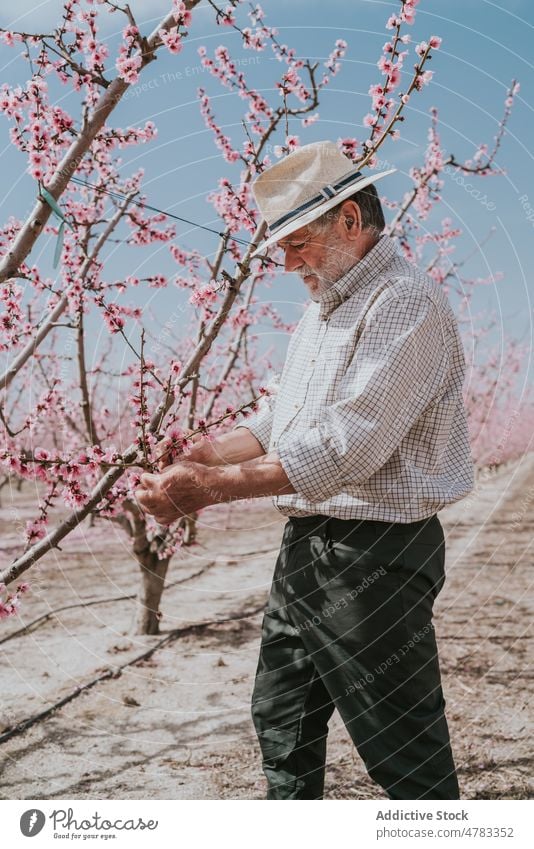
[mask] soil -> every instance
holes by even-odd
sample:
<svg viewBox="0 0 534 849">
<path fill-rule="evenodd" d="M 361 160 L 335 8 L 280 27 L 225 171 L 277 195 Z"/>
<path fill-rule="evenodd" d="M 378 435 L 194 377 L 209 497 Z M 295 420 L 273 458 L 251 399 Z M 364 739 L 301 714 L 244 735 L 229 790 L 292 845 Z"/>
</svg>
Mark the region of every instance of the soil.
<svg viewBox="0 0 534 849">
<path fill-rule="evenodd" d="M 202 512 L 197 545 L 183 549 L 171 562 L 163 603 L 160 636 L 132 636 L 138 574 L 123 531 L 111 524 L 80 528 L 27 574 L 33 589 L 23 600 L 20 616 L 0 623 L 2 648 L 0 733 L 72 695 L 70 702 L 1 745 L 0 799 L 262 799 L 266 796 L 259 749 L 250 714 L 250 701 L 259 650 L 261 621 L 285 520 L 268 499 L 211 507 Z M 532 711 L 533 671 L 527 664 L 531 647 L 534 477 L 534 454 L 521 461 L 481 475 L 471 496 L 439 513 L 447 540 L 447 581 L 437 601 L 435 621 L 452 742 L 463 798 L 488 799 L 532 798 L 533 759 L 528 724 Z M 381 799 L 386 794 L 370 780 L 337 712 L 330 723 L 325 799 Z M 3 563 L 8 563 L 20 548 L 19 523 L 32 517 L 32 492 L 24 490 L 3 496 L 0 518 Z M 4 639 L 52 610 L 52 615 L 17 635 Z M 88 690 L 78 690 L 101 676 L 105 676 Z M 153 648 L 151 656 L 124 667 Z M 159 645 L 175 629 L 174 637 Z"/>
</svg>

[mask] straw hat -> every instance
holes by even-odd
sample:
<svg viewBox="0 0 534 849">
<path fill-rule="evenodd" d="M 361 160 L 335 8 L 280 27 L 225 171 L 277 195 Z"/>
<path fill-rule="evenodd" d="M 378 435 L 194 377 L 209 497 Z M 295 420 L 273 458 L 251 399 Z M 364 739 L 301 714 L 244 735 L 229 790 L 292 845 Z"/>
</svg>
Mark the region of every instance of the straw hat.
<svg viewBox="0 0 534 849">
<path fill-rule="evenodd" d="M 334 141 L 320 141 L 300 147 L 266 170 L 253 182 L 252 189 L 256 203 L 269 228 L 269 237 L 260 244 L 251 255 L 251 258 L 261 253 L 269 246 L 314 220 L 349 196 L 397 170 L 391 169 L 384 172 L 363 174 L 354 167 L 349 168 L 350 161 L 340 150 Z"/>
</svg>

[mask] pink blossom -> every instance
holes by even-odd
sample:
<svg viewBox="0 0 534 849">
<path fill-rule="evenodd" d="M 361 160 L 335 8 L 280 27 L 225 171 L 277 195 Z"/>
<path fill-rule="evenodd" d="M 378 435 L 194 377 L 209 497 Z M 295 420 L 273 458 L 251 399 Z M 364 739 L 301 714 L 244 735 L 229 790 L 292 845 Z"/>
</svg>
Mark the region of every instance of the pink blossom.
<svg viewBox="0 0 534 849">
<path fill-rule="evenodd" d="M 224 159 L 228 162 L 233 162 L 240 158 L 239 151 L 233 149 L 230 139 L 222 133 L 221 129 L 217 124 L 211 111 L 210 100 L 206 94 L 204 89 L 199 88 L 198 93 L 200 104 L 200 108 L 206 124 L 214 132 L 216 145 L 222 151 Z"/>
<path fill-rule="evenodd" d="M 400 81 L 401 76 L 400 75 L 400 71 L 398 65 L 393 67 L 389 76 L 388 87 L 392 89 L 397 87 Z"/>
<path fill-rule="evenodd" d="M 235 23 L 234 11 L 233 6 L 228 5 L 225 10 L 218 15 L 217 21 L 227 26 L 233 26 Z"/>
<path fill-rule="evenodd" d="M 378 68 L 385 74 L 389 74 L 393 66 L 391 60 L 387 59 L 385 56 L 381 56 L 377 63 Z"/>
<path fill-rule="evenodd" d="M 440 46 L 442 42 L 442 38 L 437 36 L 431 36 L 429 40 L 429 46 L 434 49 L 439 49 Z"/>
<path fill-rule="evenodd" d="M 239 307 L 232 317 L 232 327 L 235 329 L 240 328 L 244 328 L 252 324 L 257 323 L 255 318 L 246 307 Z"/>
<path fill-rule="evenodd" d="M 7 593 L 6 597 L 3 601 L 0 597 L 0 619 L 4 619 L 17 614 L 20 604 L 20 596 L 29 590 L 29 584 L 24 582 L 17 586 L 15 592 L 8 593 L 5 584 L 0 584 L 0 594 Z"/>
<path fill-rule="evenodd" d="M 187 9 L 186 4 L 180 0 L 173 0 L 174 17 L 178 26 L 184 26 L 186 27 L 190 25 L 192 19 L 192 15 L 191 11 Z"/>
<path fill-rule="evenodd" d="M 178 264 L 182 265 L 186 265 L 188 258 L 188 254 L 177 246 L 175 245 L 170 245 L 169 249 L 173 257 Z"/>
<path fill-rule="evenodd" d="M 167 278 L 162 274 L 156 274 L 147 278 L 148 283 L 151 288 L 164 288 L 167 284 Z"/>
<path fill-rule="evenodd" d="M 27 543 L 32 544 L 38 540 L 44 538 L 46 534 L 45 520 L 41 519 L 37 519 L 26 523 L 25 531 Z"/>
<path fill-rule="evenodd" d="M 348 138 L 338 139 L 338 144 L 343 153 L 345 153 L 350 159 L 354 159 L 356 157 L 359 145 L 358 139 L 353 138 Z"/>
<path fill-rule="evenodd" d="M 181 34 L 177 32 L 177 27 L 172 27 L 169 31 L 159 30 L 159 35 L 164 45 L 166 46 L 170 53 L 177 54 L 183 49 L 182 38 Z"/>
<path fill-rule="evenodd" d="M 17 42 L 21 42 L 22 38 L 18 33 L 14 33 L 7 31 L 3 31 L 5 32 L 0 32 L 0 37 L 4 42 L 8 46 L 13 46 Z"/>
<path fill-rule="evenodd" d="M 300 141 L 298 136 L 293 135 L 287 136 L 285 145 L 275 145 L 274 149 L 274 153 L 277 158 L 279 158 L 298 148 L 300 145 Z"/>
<path fill-rule="evenodd" d="M 425 54 L 429 47 L 428 43 L 426 41 L 422 41 L 416 45 L 415 50 L 418 56 L 422 57 Z"/>
<path fill-rule="evenodd" d="M 416 89 L 421 91 L 422 86 L 429 84 L 433 76 L 434 72 L 432 71 L 425 71 L 418 75 L 414 83 Z"/>
<path fill-rule="evenodd" d="M 300 141 L 298 136 L 294 135 L 291 135 L 286 137 L 286 146 L 290 152 L 297 149 L 300 145 Z"/>
<path fill-rule="evenodd" d="M 208 284 L 194 291 L 188 301 L 195 306 L 202 306 L 204 307 L 213 305 L 217 298 L 217 294 L 215 288 L 211 285 Z"/>
<path fill-rule="evenodd" d="M 82 491 L 79 485 L 76 481 L 70 481 L 64 488 L 62 491 L 62 495 L 66 506 L 75 509 L 85 504 L 88 499 L 88 495 Z"/>
<path fill-rule="evenodd" d="M 341 67 L 340 63 L 338 60 L 344 57 L 347 46 L 347 42 L 341 39 L 336 40 L 334 49 L 330 54 L 324 65 L 330 73 L 334 76 L 338 73 Z"/>
<path fill-rule="evenodd" d="M 139 78 L 139 70 L 142 64 L 142 59 L 140 55 L 135 55 L 130 57 L 123 56 L 119 56 L 116 61 L 116 68 L 120 77 L 121 76 L 128 84 L 135 84 Z"/>
<path fill-rule="evenodd" d="M 261 23 L 265 15 L 262 7 L 257 3 L 248 14 L 253 24 Z"/>
<path fill-rule="evenodd" d="M 418 4 L 419 0 L 405 0 L 400 16 L 402 21 L 410 25 L 414 23 L 416 13 L 415 6 Z"/>
<path fill-rule="evenodd" d="M 302 119 L 302 123 L 301 121 L 303 127 L 307 127 L 311 125 L 316 122 L 319 118 L 319 113 L 317 112 L 313 114 Z"/>
<path fill-rule="evenodd" d="M 0 600 L 0 619 L 4 619 L 10 616 L 15 614 L 16 612 L 15 608 L 8 602 L 7 603 Z"/>
</svg>

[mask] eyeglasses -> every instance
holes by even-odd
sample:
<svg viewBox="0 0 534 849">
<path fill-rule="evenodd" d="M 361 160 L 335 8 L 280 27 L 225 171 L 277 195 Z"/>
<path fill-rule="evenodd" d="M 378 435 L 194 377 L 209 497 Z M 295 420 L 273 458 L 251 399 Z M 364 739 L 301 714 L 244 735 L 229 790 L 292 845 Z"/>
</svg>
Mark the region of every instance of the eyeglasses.
<svg viewBox="0 0 534 849">
<path fill-rule="evenodd" d="M 309 244 L 315 237 L 315 234 L 308 236 L 308 238 L 294 243 L 290 242 L 285 244 L 276 243 L 277 247 L 278 247 L 285 251 L 289 246 L 298 252 L 303 251 L 308 243 Z"/>
</svg>

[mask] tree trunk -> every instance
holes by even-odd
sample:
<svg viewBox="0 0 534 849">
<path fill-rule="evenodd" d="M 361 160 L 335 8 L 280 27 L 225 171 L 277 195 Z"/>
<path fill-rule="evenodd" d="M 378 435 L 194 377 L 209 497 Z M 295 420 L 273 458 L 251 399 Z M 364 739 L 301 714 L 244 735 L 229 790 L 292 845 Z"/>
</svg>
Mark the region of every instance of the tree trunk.
<svg viewBox="0 0 534 849">
<path fill-rule="evenodd" d="M 161 615 L 159 608 L 170 558 L 158 558 L 157 551 L 153 550 L 146 532 L 146 523 L 143 515 L 140 511 L 132 512 L 133 536 L 133 552 L 141 568 L 141 583 L 138 594 L 135 615 L 132 630 L 134 635 L 151 635 L 158 634 Z"/>
<path fill-rule="evenodd" d="M 141 584 L 137 600 L 137 605 L 133 627 L 133 634 L 138 635 L 154 635 L 159 633 L 159 626 L 161 615 L 159 608 L 170 558 L 158 559 L 156 552 L 148 552 L 148 556 L 142 561 L 138 556 L 138 561 L 141 568 Z"/>
</svg>

